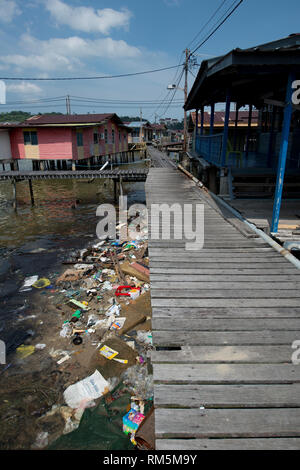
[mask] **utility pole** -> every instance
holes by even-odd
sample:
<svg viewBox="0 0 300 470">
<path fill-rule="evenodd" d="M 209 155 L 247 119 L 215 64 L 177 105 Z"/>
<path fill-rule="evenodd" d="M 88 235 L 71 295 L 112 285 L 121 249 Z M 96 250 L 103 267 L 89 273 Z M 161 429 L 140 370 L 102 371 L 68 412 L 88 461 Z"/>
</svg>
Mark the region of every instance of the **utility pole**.
<svg viewBox="0 0 300 470">
<path fill-rule="evenodd" d="M 142 109 L 140 109 L 140 133 L 139 138 L 141 144 L 142 141 Z"/>
<path fill-rule="evenodd" d="M 68 95 L 67 94 L 66 101 L 66 114 L 69 115 L 71 114 L 70 96 Z"/>
<path fill-rule="evenodd" d="M 186 56 L 185 61 L 185 67 L 184 65 L 185 73 L 185 77 L 184 96 L 184 103 L 185 105 L 187 101 L 188 91 L 188 67 L 190 54 L 190 50 L 186 48 L 185 53 Z M 186 151 L 187 149 L 187 113 L 185 108 L 184 111 L 184 143 L 183 150 Z"/>
</svg>

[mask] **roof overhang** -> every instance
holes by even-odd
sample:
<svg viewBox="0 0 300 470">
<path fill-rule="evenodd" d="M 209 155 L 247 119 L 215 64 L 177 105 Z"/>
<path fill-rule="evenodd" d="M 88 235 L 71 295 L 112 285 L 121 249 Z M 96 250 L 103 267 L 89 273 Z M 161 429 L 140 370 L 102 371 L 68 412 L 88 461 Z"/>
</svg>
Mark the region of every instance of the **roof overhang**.
<svg viewBox="0 0 300 470">
<path fill-rule="evenodd" d="M 185 106 L 186 110 L 196 109 L 214 103 L 225 102 L 228 88 L 231 88 L 231 101 L 237 102 L 241 106 L 251 103 L 258 108 L 262 106 L 265 98 L 274 98 L 284 101 L 288 76 L 289 72 L 293 70 L 300 75 L 300 51 L 285 51 L 281 50 L 263 51 L 247 50 L 235 49 L 227 54 L 209 61 L 203 61 L 196 79 L 188 97 Z"/>
</svg>

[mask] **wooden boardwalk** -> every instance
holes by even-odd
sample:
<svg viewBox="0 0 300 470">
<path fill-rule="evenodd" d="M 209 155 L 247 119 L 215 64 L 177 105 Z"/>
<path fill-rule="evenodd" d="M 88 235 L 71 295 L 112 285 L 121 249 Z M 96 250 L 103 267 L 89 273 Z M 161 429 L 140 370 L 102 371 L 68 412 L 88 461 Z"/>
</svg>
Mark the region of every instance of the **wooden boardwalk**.
<svg viewBox="0 0 300 470">
<path fill-rule="evenodd" d="M 151 168 L 146 182 L 146 194 L 149 213 L 149 243 L 151 294 L 153 317 L 153 339 L 156 349 L 152 355 L 154 383 L 156 450 L 224 449 L 300 449 L 300 365 L 292 364 L 292 343 L 300 338 L 300 271 L 259 238 L 246 237 L 212 207 L 206 193 L 180 172 L 170 168 Z M 205 241 L 203 250 L 185 251 L 185 240 L 151 240 L 151 204 L 181 204 L 204 204 L 205 217 Z"/>
<path fill-rule="evenodd" d="M 54 171 L 0 171 L 0 181 L 5 180 L 14 180 L 18 181 L 44 179 L 80 179 L 103 178 L 108 178 L 116 180 L 122 179 L 124 181 L 145 181 L 148 173 L 148 168 L 133 168 L 135 169 L 130 169 L 98 170 L 89 170 L 89 169 L 81 171 L 64 170 Z"/>
</svg>

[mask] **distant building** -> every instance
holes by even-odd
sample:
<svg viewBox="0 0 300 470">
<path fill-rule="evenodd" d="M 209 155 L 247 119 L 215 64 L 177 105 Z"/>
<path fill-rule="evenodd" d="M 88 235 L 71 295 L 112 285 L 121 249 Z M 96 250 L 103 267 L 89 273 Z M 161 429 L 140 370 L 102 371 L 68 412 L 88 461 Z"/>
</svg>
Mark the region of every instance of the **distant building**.
<svg viewBox="0 0 300 470">
<path fill-rule="evenodd" d="M 138 143 L 140 142 L 151 143 L 153 138 L 153 129 L 151 125 L 148 121 L 133 121 L 135 122 L 125 123 L 127 126 L 131 131 L 128 137 L 128 142 L 131 143 Z"/>
<path fill-rule="evenodd" d="M 152 124 L 153 134 L 153 139 L 157 140 L 161 140 L 163 137 L 167 137 L 168 135 L 168 130 L 166 125 L 164 124 Z"/>
<path fill-rule="evenodd" d="M 96 157 L 120 153 L 128 151 L 128 136 L 129 130 L 122 122 L 116 114 L 87 114 L 85 115 L 40 115 L 34 116 L 21 123 L 0 124 L 0 138 L 1 158 L 17 160 L 22 159 L 45 161 L 65 161 L 70 160 L 74 161 L 89 160 Z"/>
</svg>

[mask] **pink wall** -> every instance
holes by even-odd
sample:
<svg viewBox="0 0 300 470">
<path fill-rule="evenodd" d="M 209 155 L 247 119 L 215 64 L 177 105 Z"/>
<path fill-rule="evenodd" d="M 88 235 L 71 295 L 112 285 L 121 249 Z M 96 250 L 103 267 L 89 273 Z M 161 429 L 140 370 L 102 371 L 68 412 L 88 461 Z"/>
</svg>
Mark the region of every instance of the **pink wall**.
<svg viewBox="0 0 300 470">
<path fill-rule="evenodd" d="M 77 148 L 76 128 L 58 127 L 44 127 L 46 128 L 37 127 L 39 154 L 39 159 L 44 160 L 59 160 L 68 159 L 79 160 Z M 112 142 L 112 124 L 110 120 L 106 125 L 108 132 L 108 144 L 106 144 L 104 139 L 99 140 L 99 147 L 100 155 L 105 155 L 111 153 L 125 151 L 128 149 L 128 144 L 127 131 L 120 127 L 115 128 L 115 146 Z M 21 159 L 25 158 L 25 154 L 23 132 L 23 128 L 17 128 L 10 131 L 10 136 L 12 155 L 13 159 Z M 94 128 L 81 128 L 83 135 L 84 159 L 93 156 L 94 146 Z M 105 125 L 97 127 L 99 136 L 104 133 Z M 122 135 L 121 143 L 119 140 L 119 130 Z M 125 146 L 124 144 L 124 132 L 126 136 Z"/>
<path fill-rule="evenodd" d="M 71 133 L 71 129 L 67 128 L 38 128 L 38 139 L 39 147 L 40 159 L 45 160 L 56 159 L 60 160 L 67 159 L 72 159 L 72 150 Z"/>
<path fill-rule="evenodd" d="M 23 133 L 22 129 L 14 129 L 10 131 L 10 133 L 11 151 L 13 160 L 14 159 L 20 159 L 25 158 L 24 143 Z"/>
</svg>

